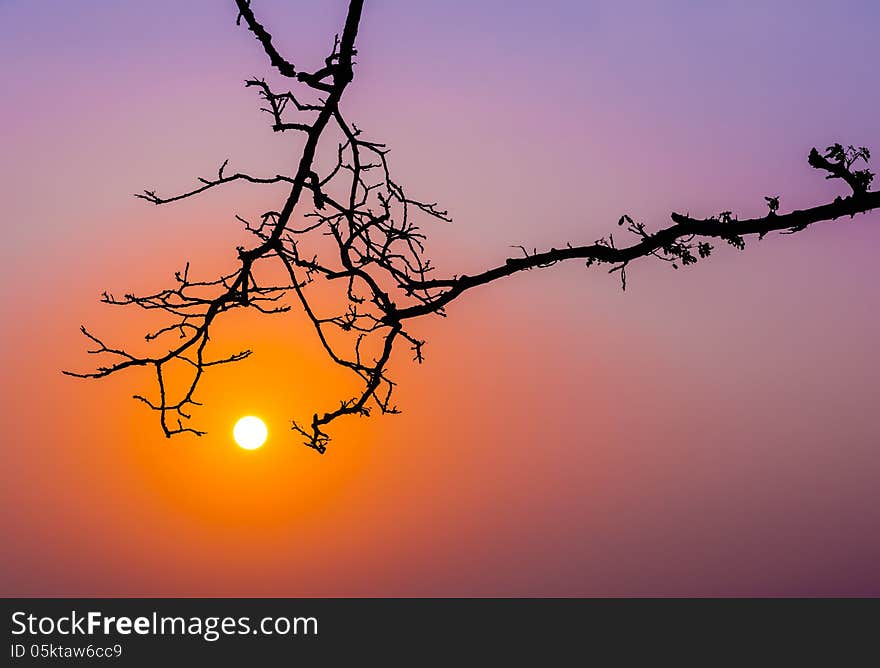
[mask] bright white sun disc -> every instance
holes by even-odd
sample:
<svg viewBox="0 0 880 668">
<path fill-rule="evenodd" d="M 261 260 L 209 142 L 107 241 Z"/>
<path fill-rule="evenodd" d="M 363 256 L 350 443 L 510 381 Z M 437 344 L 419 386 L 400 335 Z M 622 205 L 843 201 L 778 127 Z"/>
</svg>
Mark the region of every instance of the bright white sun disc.
<svg viewBox="0 0 880 668">
<path fill-rule="evenodd" d="M 267 438 L 268 432 L 266 425 L 260 418 L 253 416 L 246 416 L 238 420 L 235 425 L 233 431 L 233 436 L 236 443 L 241 447 L 248 450 L 253 450 L 258 448 L 263 445 Z"/>
</svg>

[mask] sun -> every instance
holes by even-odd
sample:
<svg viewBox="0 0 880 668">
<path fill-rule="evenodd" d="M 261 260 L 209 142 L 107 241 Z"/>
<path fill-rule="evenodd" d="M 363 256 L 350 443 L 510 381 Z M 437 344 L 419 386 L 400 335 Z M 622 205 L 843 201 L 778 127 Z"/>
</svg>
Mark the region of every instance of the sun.
<svg viewBox="0 0 880 668">
<path fill-rule="evenodd" d="M 239 419 L 236 423 L 233 429 L 233 436 L 236 443 L 241 447 L 248 450 L 253 450 L 262 446 L 265 442 L 268 435 L 268 431 L 266 425 L 260 418 L 253 416 L 247 416 Z"/>
</svg>

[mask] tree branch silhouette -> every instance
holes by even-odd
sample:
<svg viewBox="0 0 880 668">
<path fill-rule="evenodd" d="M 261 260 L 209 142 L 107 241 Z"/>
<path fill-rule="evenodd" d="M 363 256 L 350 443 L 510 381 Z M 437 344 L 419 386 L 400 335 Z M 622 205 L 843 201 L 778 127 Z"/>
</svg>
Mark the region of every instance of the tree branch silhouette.
<svg viewBox="0 0 880 668">
<path fill-rule="evenodd" d="M 440 206 L 413 198 L 391 176 L 386 145 L 369 140 L 344 115 L 339 102 L 354 77 L 355 46 L 364 0 L 350 0 L 344 25 L 323 65 L 314 71 L 299 70 L 275 49 L 270 33 L 258 21 L 248 0 L 236 0 L 239 17 L 259 42 L 273 68 L 302 87 L 298 98 L 290 91 L 276 94 L 264 79 L 247 79 L 245 87 L 257 89 L 274 132 L 292 131 L 303 140 L 294 175 L 255 176 L 241 172 L 226 174 L 228 159 L 219 167 L 216 177 L 199 179 L 197 187 L 166 198 L 148 189 L 135 196 L 159 206 L 194 197 L 233 182 L 288 185 L 290 189 L 279 211 L 265 211 L 257 224 L 236 216 L 256 238 L 253 248 L 238 248 L 238 268 L 214 280 L 193 280 L 189 266 L 175 274 L 175 286 L 147 295 L 102 296 L 106 304 L 160 311 L 171 321 L 146 335 L 147 342 L 162 342 L 175 333 L 178 341 L 154 355 L 141 356 L 107 344 L 83 327 L 82 332 L 96 347 L 87 352 L 110 360 L 91 372 L 63 372 L 80 378 L 101 378 L 136 366 L 154 369 L 157 395 L 134 397 L 158 413 L 164 435 L 205 433 L 188 425 L 200 381 L 208 368 L 244 360 L 252 353 L 248 350 L 213 358 L 207 355 L 212 329 L 222 314 L 241 307 L 272 315 L 300 307 L 330 359 L 359 378 L 360 390 L 331 410 L 314 414 L 308 423 L 293 421 L 292 427 L 310 447 L 323 454 L 331 437 L 324 429 L 341 416 L 399 412 L 391 400 L 395 385 L 388 375 L 388 366 L 399 345 L 408 346 L 416 362 L 421 362 L 424 342 L 408 331 L 409 322 L 423 316 L 444 315 L 445 306 L 470 289 L 522 271 L 544 268 L 569 260 L 583 260 L 587 267 L 602 265 L 619 275 L 624 291 L 628 264 L 651 256 L 679 268 L 711 256 L 714 238 L 744 250 L 746 238 L 775 232 L 795 233 L 821 221 L 831 221 L 880 208 L 880 192 L 869 191 L 874 175 L 866 167 L 871 155 L 867 148 L 835 144 L 823 151 L 810 150 L 808 165 L 847 185 L 850 193 L 821 206 L 781 213 L 779 195 L 765 197 L 769 212 L 763 217 L 738 220 L 730 210 L 704 219 L 672 212 L 672 224 L 655 232 L 625 213 L 617 222 L 632 241 L 620 246 L 611 234 L 590 244 L 527 252 L 478 273 L 439 278 L 426 255 L 421 221 L 452 220 Z M 335 147 L 335 164 L 321 176 L 315 171 L 319 145 L 330 127 L 344 140 Z M 316 282 L 338 287 L 341 305 L 324 315 L 327 299 L 317 299 L 312 289 Z M 286 278 L 279 284 L 259 284 L 254 270 L 265 263 L 281 267 Z M 182 388 L 173 393 L 168 384 L 169 366 L 179 362 L 191 372 Z M 298 228 L 291 223 L 295 210 L 305 223 Z M 294 121 L 287 119 L 292 109 L 298 115 Z"/>
</svg>

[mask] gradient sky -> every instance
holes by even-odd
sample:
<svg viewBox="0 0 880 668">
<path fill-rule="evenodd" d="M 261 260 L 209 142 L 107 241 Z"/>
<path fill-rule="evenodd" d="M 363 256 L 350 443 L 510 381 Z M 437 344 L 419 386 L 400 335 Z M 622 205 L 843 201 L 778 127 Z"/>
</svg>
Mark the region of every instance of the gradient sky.
<svg viewBox="0 0 880 668">
<path fill-rule="evenodd" d="M 614 278 L 576 262 L 503 280 L 467 295 L 449 307 L 449 318 L 420 322 L 412 329 L 429 342 L 421 368 L 402 358 L 392 367 L 403 415 L 340 421 L 325 457 L 300 446 L 287 421 L 331 405 L 347 391 L 344 376 L 324 358 L 300 313 L 270 321 L 237 316 L 222 325 L 222 344 L 256 349 L 250 361 L 214 372 L 205 383 L 198 420 L 210 435 L 164 440 L 153 415 L 129 396 L 150 386 L 137 374 L 94 383 L 63 377 L 59 369 L 88 366 L 80 323 L 114 341 L 130 340 L 147 325 L 96 303 L 100 292 L 163 288 L 188 259 L 203 276 L 232 269 L 242 235 L 233 216 L 275 208 L 284 191 L 236 188 L 170 207 L 152 207 L 130 195 L 146 186 L 176 192 L 230 158 L 230 167 L 269 175 L 289 168 L 297 156 L 296 139 L 274 136 L 243 78 L 270 72 L 258 44 L 235 20 L 232 0 L 140 3 L 0 1 L 1 116 L 5 130 L 0 170 L 5 239 L 2 252 L 2 422 L 0 595 L 204 595 L 211 596 L 880 594 L 880 424 L 877 420 L 880 214 L 818 225 L 798 235 L 751 241 L 743 254 L 727 247 L 694 267 L 676 271 L 657 261 L 633 264 L 626 294 Z M 369 137 L 389 143 L 394 171 L 411 192 L 449 208 L 456 222 L 431 228 L 431 255 L 444 274 L 471 272 L 503 260 L 514 243 L 536 248 L 588 242 L 613 231 L 622 212 L 661 227 L 671 212 L 759 214 L 766 194 L 780 194 L 783 210 L 818 204 L 843 192 L 807 166 L 808 149 L 837 141 L 880 149 L 878 2 L 674 1 L 418 2 L 367 0 L 359 41 L 359 66 L 343 107 Z M 305 68 L 321 63 L 344 15 L 343 2 L 254 0 L 254 9 L 290 60 Z M 246 453 L 231 442 L 232 423 L 247 412 L 266 418 L 271 437 L 262 449 Z"/>
</svg>

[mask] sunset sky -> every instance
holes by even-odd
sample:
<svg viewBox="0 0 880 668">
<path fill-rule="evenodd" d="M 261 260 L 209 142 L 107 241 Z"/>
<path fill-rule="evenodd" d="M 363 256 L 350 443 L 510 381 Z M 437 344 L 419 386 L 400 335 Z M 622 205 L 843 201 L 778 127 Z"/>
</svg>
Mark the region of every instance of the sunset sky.
<svg viewBox="0 0 880 668">
<path fill-rule="evenodd" d="M 236 269 L 236 245 L 249 242 L 234 217 L 277 208 L 286 190 L 239 186 L 160 208 L 130 196 L 146 187 L 178 193 L 229 159 L 231 169 L 269 175 L 294 169 L 300 140 L 274 134 L 244 78 L 270 75 L 267 59 L 228 1 L 84 2 L 0 0 L 1 117 L 4 130 L 0 177 L 5 239 L 2 245 L 2 423 L 0 595 L 303 596 L 880 595 L 880 368 L 876 348 L 880 335 L 880 213 L 817 225 L 797 235 L 750 240 L 744 253 L 725 246 L 705 262 L 677 271 L 653 259 L 631 264 L 625 293 L 614 275 L 574 262 L 505 279 L 468 293 L 448 307 L 448 317 L 417 321 L 411 331 L 428 341 L 421 367 L 402 354 L 391 367 L 402 415 L 339 420 L 324 457 L 301 445 L 289 422 L 335 406 L 353 387 L 325 356 L 301 311 L 270 319 L 233 313 L 219 325 L 217 345 L 227 352 L 253 348 L 249 361 L 211 371 L 194 418 L 210 434 L 164 439 L 155 416 L 130 395 L 151 390 L 149 375 L 136 372 L 96 382 L 64 377 L 60 370 L 90 368 L 81 323 L 117 344 L 138 341 L 154 322 L 100 305 L 99 294 L 161 289 L 186 262 L 203 278 Z M 526 248 L 589 243 L 611 232 L 624 212 L 654 228 L 669 225 L 669 213 L 763 215 L 766 195 L 781 195 L 781 211 L 820 204 L 846 192 L 807 165 L 808 150 L 838 141 L 880 149 L 879 4 L 872 0 L 810 1 L 554 0 L 543 2 L 365 0 L 355 77 L 342 106 L 368 138 L 387 143 L 395 175 L 415 195 L 442 204 L 455 220 L 428 228 L 430 254 L 442 275 L 474 273 Z M 305 69 L 320 67 L 344 18 L 344 0 L 253 0 L 253 8 L 290 61 Z M 250 413 L 266 420 L 270 438 L 258 451 L 238 449 L 231 436 L 235 420 Z"/>
</svg>

